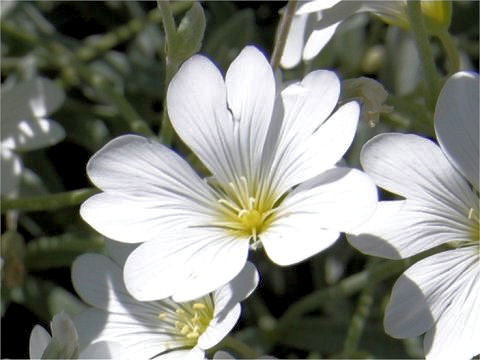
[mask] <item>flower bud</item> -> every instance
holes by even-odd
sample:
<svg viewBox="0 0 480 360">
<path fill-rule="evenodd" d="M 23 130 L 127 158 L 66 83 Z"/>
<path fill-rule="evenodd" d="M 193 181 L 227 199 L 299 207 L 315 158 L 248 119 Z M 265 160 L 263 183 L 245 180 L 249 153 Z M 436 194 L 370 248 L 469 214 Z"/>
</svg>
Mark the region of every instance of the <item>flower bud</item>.
<svg viewBox="0 0 480 360">
<path fill-rule="evenodd" d="M 342 101 L 359 100 L 362 104 L 362 110 L 360 119 L 366 121 L 372 128 L 378 123 L 380 114 L 390 112 L 394 109 L 392 107 L 384 104 L 388 96 L 388 93 L 380 83 L 373 79 L 365 77 L 361 77 L 359 78 L 344 80 L 342 84 L 343 86 L 343 92 Z"/>
</svg>

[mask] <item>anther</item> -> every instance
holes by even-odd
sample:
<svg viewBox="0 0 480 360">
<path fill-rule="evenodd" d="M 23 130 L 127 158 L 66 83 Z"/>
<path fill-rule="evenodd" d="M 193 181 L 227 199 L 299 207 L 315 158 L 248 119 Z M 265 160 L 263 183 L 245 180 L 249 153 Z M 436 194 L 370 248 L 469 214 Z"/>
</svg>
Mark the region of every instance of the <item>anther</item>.
<svg viewBox="0 0 480 360">
<path fill-rule="evenodd" d="M 201 303 L 194 303 L 193 305 L 193 309 L 198 310 L 202 310 L 206 309 L 206 305 Z"/>
<path fill-rule="evenodd" d="M 470 221 L 473 217 L 475 210 L 472 208 L 470 208 L 468 216 L 468 218 Z"/>
</svg>

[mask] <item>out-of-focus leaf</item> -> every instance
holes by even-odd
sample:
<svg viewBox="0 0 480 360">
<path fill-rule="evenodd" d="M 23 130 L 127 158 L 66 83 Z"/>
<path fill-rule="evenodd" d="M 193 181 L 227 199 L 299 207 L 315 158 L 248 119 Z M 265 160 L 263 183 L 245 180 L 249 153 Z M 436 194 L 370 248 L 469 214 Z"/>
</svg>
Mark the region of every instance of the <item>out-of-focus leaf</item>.
<svg viewBox="0 0 480 360">
<path fill-rule="evenodd" d="M 88 114 L 72 114 L 72 117 L 65 117 L 62 122 L 67 134 L 67 140 L 77 144 L 87 149 L 92 153 L 96 151 L 110 139 L 110 134 L 108 129 L 105 125 L 103 121 L 95 118 Z"/>
<path fill-rule="evenodd" d="M 170 52 L 171 55 L 175 56 L 176 60 L 180 62 L 183 61 L 199 51 L 202 45 L 206 24 L 205 15 L 202 7 L 198 2 L 194 2 L 191 8 L 190 8 L 182 19 L 178 27 L 176 37 L 176 42 L 174 45 L 174 51 Z"/>
<path fill-rule="evenodd" d="M 139 51 L 132 51 L 128 53 L 130 65 L 130 71 L 125 76 L 125 85 L 128 93 L 140 94 L 143 97 L 148 96 L 157 99 L 163 98 L 164 94 L 165 63 L 155 58 L 150 58 L 143 56 Z"/>
<path fill-rule="evenodd" d="M 54 146 L 48 148 L 27 152 L 22 154 L 22 158 L 25 166 L 35 172 L 42 180 L 46 187 L 51 192 L 61 192 L 65 190 L 62 180 L 58 173 L 56 167 L 52 163 L 48 157 L 47 151 L 53 150 L 55 146 L 59 146 L 61 143 Z"/>
<path fill-rule="evenodd" d="M 44 237 L 32 240 L 27 245 L 25 262 L 28 269 L 33 270 L 43 270 L 60 267 L 70 266 L 73 260 L 82 253 L 91 251 L 95 252 L 102 251 L 104 246 L 104 239 L 101 235 L 91 234 L 83 236 L 67 233 L 60 236 L 54 237 Z"/>
<path fill-rule="evenodd" d="M 21 175 L 20 190 L 20 194 L 23 196 L 31 196 L 44 195 L 48 193 L 48 191 L 45 186 L 45 185 L 39 176 L 34 172 L 28 168 L 24 168 Z"/>
<path fill-rule="evenodd" d="M 130 72 L 131 70 L 127 57 L 124 53 L 114 51 L 110 51 L 105 54 L 104 58 L 93 61 L 90 65 L 90 69 L 95 72 L 97 76 L 101 77 L 103 81 L 108 81 L 118 92 L 123 93 L 125 88 L 124 76 Z M 99 95 L 102 96 L 102 94 L 95 91 L 93 91 L 92 99 L 97 99 Z"/>
<path fill-rule="evenodd" d="M 159 26 L 155 25 L 147 25 L 145 29 L 138 34 L 133 41 L 131 49 L 140 52 L 144 57 L 153 59 L 155 56 L 164 45 L 164 38 Z"/>
<path fill-rule="evenodd" d="M 289 328 L 287 333 L 279 339 L 279 343 L 298 349 L 309 351 L 319 351 L 323 356 L 340 351 L 346 332 L 346 327 L 344 323 L 339 323 L 325 318 L 313 317 L 311 318 L 303 318 L 299 319 Z"/>
<path fill-rule="evenodd" d="M 390 26 L 387 31 L 386 40 L 386 56 L 385 67 L 381 73 L 384 86 L 392 90 L 395 95 L 404 95 L 412 92 L 417 86 L 422 76 L 421 65 L 414 39 L 411 34 L 397 27 Z"/>
<path fill-rule="evenodd" d="M 225 70 L 232 61 L 245 46 L 253 42 L 255 35 L 256 28 L 255 21 L 255 16 L 252 9 L 246 9 L 238 12 L 221 26 L 214 31 L 205 41 L 204 52 L 212 58 Z"/>
<path fill-rule="evenodd" d="M 209 28 L 213 29 L 225 23 L 228 19 L 234 15 L 237 10 L 234 5 L 230 2 L 226 1 L 208 1 L 207 4 L 209 12 L 211 15 L 208 19 Z M 207 31 L 209 30 L 207 27 Z"/>
<path fill-rule="evenodd" d="M 393 106 L 395 110 L 392 114 L 388 114 L 389 117 L 399 121 L 398 126 L 399 130 L 404 130 L 408 129 L 417 131 L 431 137 L 434 137 L 433 115 L 424 105 L 417 102 L 414 96 L 403 97 L 391 96 L 388 101 Z"/>
<path fill-rule="evenodd" d="M 322 356 L 326 356 L 340 353 L 349 323 L 331 318 L 317 317 L 306 317 L 300 319 L 291 326 L 286 334 L 278 341 L 283 345 L 307 351 L 314 351 L 319 352 Z M 380 358 L 399 357 L 407 357 L 403 349 L 402 342 L 394 339 L 385 334 L 383 330 L 374 324 L 368 324 L 361 339 L 358 352 L 368 354 L 372 354 L 376 357 Z"/>
<path fill-rule="evenodd" d="M 79 313 L 88 307 L 76 297 L 61 287 L 56 286 L 51 289 L 48 298 L 48 304 L 49 310 L 51 314 L 56 314 L 63 311 L 70 315 L 75 315 Z"/>
<path fill-rule="evenodd" d="M 35 314 L 46 323 L 50 322 L 53 315 L 62 311 L 71 316 L 73 316 L 86 309 L 86 305 L 82 303 L 79 299 L 63 288 L 54 284 L 54 283 L 30 276 L 28 276 L 22 288 L 18 288 L 11 292 L 11 300 L 15 302 L 23 305 Z"/>
<path fill-rule="evenodd" d="M 339 31 L 337 32 L 332 40 L 334 44 L 335 52 L 338 58 L 342 75 L 348 77 L 357 73 L 361 66 L 366 49 L 365 44 L 365 28 L 368 18 L 367 14 L 358 14 L 344 21 L 339 28 Z"/>
</svg>

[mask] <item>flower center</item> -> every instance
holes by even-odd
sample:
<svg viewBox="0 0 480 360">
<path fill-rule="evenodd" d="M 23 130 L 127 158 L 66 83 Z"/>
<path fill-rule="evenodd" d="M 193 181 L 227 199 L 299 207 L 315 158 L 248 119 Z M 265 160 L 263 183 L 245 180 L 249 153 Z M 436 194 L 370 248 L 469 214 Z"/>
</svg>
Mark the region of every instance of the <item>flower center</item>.
<svg viewBox="0 0 480 360">
<path fill-rule="evenodd" d="M 214 187 L 217 191 L 219 196 L 218 204 L 219 203 L 220 220 L 217 225 L 231 231 L 237 235 L 249 237 L 253 246 L 257 243 L 259 234 L 267 228 L 273 220 L 274 206 L 275 199 L 271 194 L 260 187 L 251 186 L 247 181 L 245 177 L 241 176 L 236 183 L 230 182 L 228 188 L 218 186 Z"/>
<path fill-rule="evenodd" d="M 178 308 L 173 312 L 163 312 L 158 315 L 158 318 L 171 326 L 172 330 L 171 331 L 184 346 L 193 347 L 197 344 L 198 339 L 202 333 L 206 330 L 210 322 L 213 318 L 213 307 L 201 301 L 194 301 L 178 304 Z"/>
</svg>

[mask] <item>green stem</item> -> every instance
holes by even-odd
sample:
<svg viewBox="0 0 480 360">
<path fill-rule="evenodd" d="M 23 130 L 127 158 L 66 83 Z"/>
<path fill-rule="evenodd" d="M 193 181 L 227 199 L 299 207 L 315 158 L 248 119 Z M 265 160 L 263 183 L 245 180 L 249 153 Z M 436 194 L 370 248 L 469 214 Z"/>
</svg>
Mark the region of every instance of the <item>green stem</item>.
<svg viewBox="0 0 480 360">
<path fill-rule="evenodd" d="M 349 357 L 354 357 L 356 351 L 362 334 L 365 327 L 365 324 L 370 312 L 371 306 L 373 302 L 373 296 L 374 284 L 367 284 L 360 294 L 356 309 L 351 321 L 344 343 L 343 350 L 343 355 L 348 358 Z"/>
<path fill-rule="evenodd" d="M 168 85 L 175 74 L 179 65 L 172 53 L 173 45 L 175 43 L 177 36 L 177 31 L 176 26 L 170 6 L 169 0 L 157 0 L 158 7 L 160 11 L 163 21 L 163 25 L 165 33 L 166 43 L 166 63 L 165 86 L 165 94 L 167 93 Z M 163 113 L 162 114 L 160 132 L 159 136 L 162 143 L 168 146 L 170 146 L 172 142 L 174 131 L 173 133 L 173 128 L 169 119 L 167 110 L 166 101 L 164 101 Z"/>
<path fill-rule="evenodd" d="M 219 350 L 224 348 L 228 348 L 232 350 L 243 358 L 253 359 L 257 359 L 260 355 L 249 346 L 248 345 L 232 336 L 228 336 L 222 340 L 218 345 L 211 349 L 211 354 Z"/>
<path fill-rule="evenodd" d="M 249 299 L 249 304 L 253 310 L 255 314 L 255 318 L 257 319 L 257 324 L 260 329 L 267 332 L 272 331 L 275 327 L 276 323 L 276 319 L 272 315 L 267 307 L 261 297 L 253 293 Z"/>
<path fill-rule="evenodd" d="M 452 75 L 460 70 L 460 56 L 457 48 L 450 33 L 446 30 L 438 33 L 437 35 L 441 42 L 445 50 L 448 59 L 449 65 L 449 74 Z"/>
<path fill-rule="evenodd" d="M 289 30 L 296 10 L 297 0 L 289 0 L 286 8 L 282 15 L 277 32 L 275 39 L 275 43 L 271 59 L 271 66 L 276 69 L 279 65 L 285 46 Z"/>
<path fill-rule="evenodd" d="M 279 320 L 275 329 L 270 335 L 270 338 L 273 342 L 280 337 L 285 335 L 290 325 L 297 319 L 307 312 L 320 308 L 324 302 L 330 299 L 349 296 L 359 291 L 368 285 L 372 285 L 382 281 L 405 270 L 408 265 L 430 254 L 428 251 L 407 260 L 393 261 L 388 260 L 363 271 L 355 274 L 343 280 L 336 285 L 328 288 L 316 291 L 306 296 L 290 306 L 289 308 Z"/>
<path fill-rule="evenodd" d="M 411 28 L 414 34 L 417 48 L 421 61 L 426 82 L 426 98 L 428 107 L 433 111 L 435 107 L 436 100 L 439 92 L 439 79 L 430 45 L 429 38 L 422 13 L 420 2 L 416 0 L 407 1 L 407 14 Z"/>
<path fill-rule="evenodd" d="M 17 198 L 2 198 L 1 205 L 1 213 L 3 214 L 9 210 L 16 209 L 24 211 L 35 211 L 52 210 L 66 207 L 79 205 L 81 203 L 91 196 L 98 192 L 98 189 L 88 188 L 53 194 L 37 196 Z"/>
<path fill-rule="evenodd" d="M 22 31 L 16 26 L 6 21 L 0 21 L 0 29 L 2 33 L 2 36 L 11 37 L 20 42 L 26 45 L 31 46 L 35 45 L 37 38 L 33 35 L 24 31 Z"/>
</svg>

